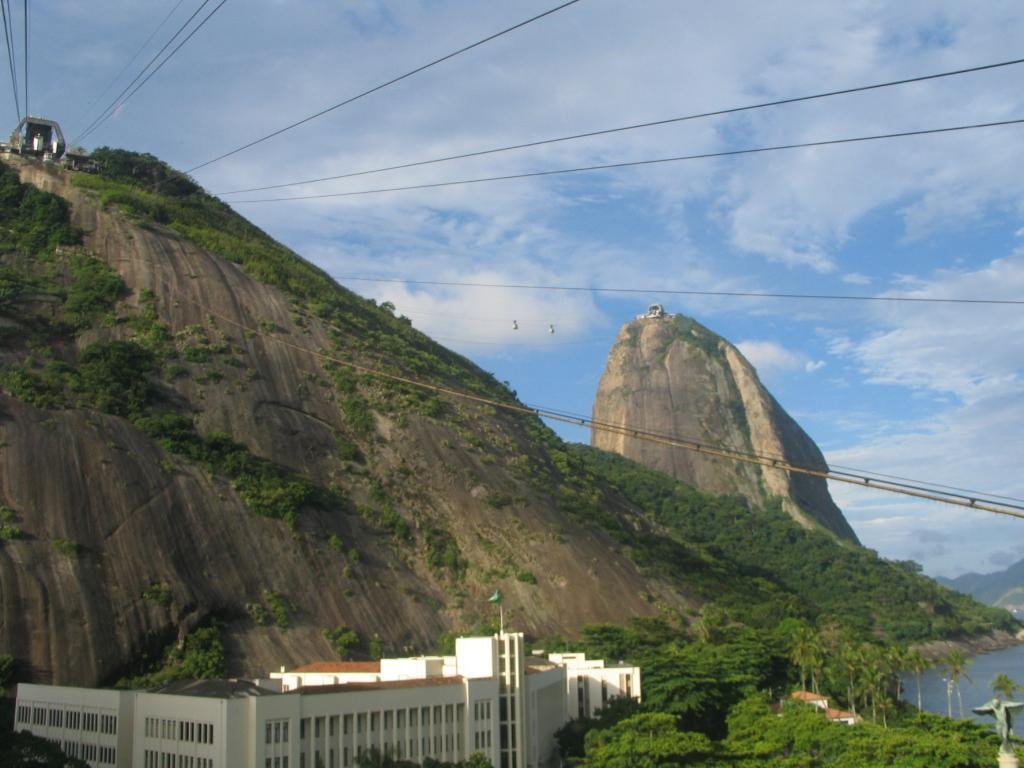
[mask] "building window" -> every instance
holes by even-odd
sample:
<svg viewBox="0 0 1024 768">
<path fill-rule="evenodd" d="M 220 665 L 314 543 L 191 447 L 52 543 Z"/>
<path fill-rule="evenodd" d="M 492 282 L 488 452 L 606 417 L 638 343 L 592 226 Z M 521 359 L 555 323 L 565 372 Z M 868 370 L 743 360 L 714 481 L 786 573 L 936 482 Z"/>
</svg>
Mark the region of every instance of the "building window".
<svg viewBox="0 0 1024 768">
<path fill-rule="evenodd" d="M 282 724 L 282 741 L 286 743 L 289 741 L 289 721 L 285 720 Z"/>
<path fill-rule="evenodd" d="M 281 739 L 281 722 L 274 722 L 274 743 L 280 743 Z"/>
<path fill-rule="evenodd" d="M 371 733 L 375 733 L 379 729 L 380 712 L 372 712 L 370 718 L 370 729 Z"/>
<path fill-rule="evenodd" d="M 272 724 L 268 721 L 265 726 L 265 743 L 268 744 L 272 743 Z"/>
</svg>

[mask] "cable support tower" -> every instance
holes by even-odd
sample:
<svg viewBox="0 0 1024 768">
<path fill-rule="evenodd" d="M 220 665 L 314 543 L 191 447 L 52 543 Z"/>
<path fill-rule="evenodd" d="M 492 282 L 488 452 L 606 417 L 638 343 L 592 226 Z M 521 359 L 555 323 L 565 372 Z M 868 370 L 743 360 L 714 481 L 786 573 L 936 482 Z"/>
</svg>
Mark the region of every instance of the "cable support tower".
<svg viewBox="0 0 1024 768">
<path fill-rule="evenodd" d="M 917 136 L 942 134 L 1013 125 L 1024 123 L 1024 118 L 947 127 L 805 142 L 670 157 L 528 172 L 495 176 L 340 192 L 283 197 L 235 200 L 231 204 L 282 202 L 316 199 L 338 198 L 450 187 L 521 179 L 534 178 L 673 163 L 685 161 L 741 156 L 819 147 L 842 145 Z"/>
<path fill-rule="evenodd" d="M 1016 65 L 1024 63 L 1023 58 L 938 73 L 776 100 L 656 120 L 538 140 L 494 148 L 474 151 L 371 169 L 278 184 L 214 193 L 219 196 L 265 191 L 309 184 L 314 184 L 477 157 L 642 129 L 739 113 L 744 112 L 911 84 Z"/>
<path fill-rule="evenodd" d="M 757 465 L 896 494 L 1024 519 L 1024 504 L 990 501 L 984 493 L 971 494 L 949 493 L 923 483 L 897 483 L 869 473 L 853 473 L 796 464 L 780 458 L 761 455 L 684 439 L 624 425 L 611 424 L 556 409 L 527 405 L 514 401 L 501 400 L 419 380 L 346 360 L 290 341 L 229 317 L 198 301 L 179 295 L 178 299 L 202 309 L 205 313 L 245 332 L 310 355 L 315 358 L 348 368 L 359 373 L 511 412 L 535 416 L 621 435 L 724 459 Z M 161 281 L 170 293 L 178 293 L 169 283 Z"/>
<path fill-rule="evenodd" d="M 95 97 L 85 109 L 86 117 L 92 109 L 110 90 L 129 68 L 138 58 L 150 43 L 183 3 L 185 0 L 178 0 L 171 10 L 156 27 L 150 34 L 143 44 L 139 47 L 121 69 L 108 83 L 98 96 Z"/>
<path fill-rule="evenodd" d="M 517 30 L 575 4 L 581 0 L 569 0 L 559 5 L 445 55 L 333 105 L 206 161 L 187 169 L 184 173 L 188 174 L 239 153 L 316 119 L 365 97 L 478 47 Z"/>
<path fill-rule="evenodd" d="M 607 287 L 539 284 L 494 283 L 455 281 L 425 280 L 348 275 L 332 275 L 334 280 L 433 286 L 506 289 L 541 291 L 635 294 L 655 296 L 660 295 L 711 297 L 851 301 L 895 303 L 989 305 L 1006 305 L 1015 306 L 1024 305 L 1024 299 L 962 298 L 837 294 L 814 294 L 747 291 L 725 291 L 686 289 Z"/>
<path fill-rule="evenodd" d="M 175 41 L 208 4 L 212 0 L 204 0 L 201 4 L 158 52 L 88 128 L 81 132 L 71 143 L 77 143 L 83 140 L 102 125 L 161 69 L 213 16 L 228 0 L 223 0 L 205 17 L 200 21 L 184 39 L 154 68 L 146 74 L 157 60 Z"/>
<path fill-rule="evenodd" d="M 2 12 L 6 47 L 14 101 L 19 124 L 22 118 L 20 97 L 18 89 L 16 65 L 15 64 L 13 17 L 10 10 L 10 0 L 0 0 L 0 12 Z"/>
</svg>

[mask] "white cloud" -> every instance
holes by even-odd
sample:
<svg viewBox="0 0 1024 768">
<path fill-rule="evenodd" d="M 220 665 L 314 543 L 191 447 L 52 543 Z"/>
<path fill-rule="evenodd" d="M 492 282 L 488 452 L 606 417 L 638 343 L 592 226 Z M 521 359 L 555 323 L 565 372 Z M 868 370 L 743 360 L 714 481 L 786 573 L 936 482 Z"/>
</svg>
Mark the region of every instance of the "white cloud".
<svg viewBox="0 0 1024 768">
<path fill-rule="evenodd" d="M 809 361 L 805 364 L 804 368 L 807 373 L 814 373 L 827 365 L 826 361 L 822 360 L 816 360 L 814 361 Z"/>
<path fill-rule="evenodd" d="M 806 366 L 806 358 L 802 355 L 792 351 L 773 341 L 765 341 L 745 340 L 734 344 L 761 374 L 799 369 Z"/>
<path fill-rule="evenodd" d="M 878 311 L 886 328 L 861 340 L 834 340 L 830 352 L 855 360 L 870 383 L 900 386 L 925 395 L 953 395 L 951 404 L 939 404 L 931 415 L 879 424 L 875 435 L 864 432 L 860 442 L 828 453 L 829 463 L 902 476 L 1003 496 L 1024 497 L 1024 483 L 1019 474 L 1020 456 L 1024 455 L 1024 384 L 1024 319 L 1015 307 L 980 307 L 976 305 L 957 305 L 925 312 L 908 306 L 890 307 Z M 1024 532 L 1021 521 L 999 519 L 995 515 L 911 501 L 881 502 L 901 511 L 901 517 L 886 516 L 886 525 L 876 524 L 878 500 L 865 491 L 836 487 L 833 492 L 867 545 L 921 559 L 930 572 L 949 575 L 977 566 L 1006 541 Z M 914 295 L 925 297 L 1020 296 L 1024 290 L 1024 252 L 972 271 L 944 272 L 919 280 Z M 922 544 L 920 530 L 941 523 L 952 536 L 946 552 Z"/>
<path fill-rule="evenodd" d="M 867 285 L 873 282 L 872 278 L 866 275 L 855 272 L 844 274 L 841 278 L 842 282 L 855 285 Z"/>
</svg>

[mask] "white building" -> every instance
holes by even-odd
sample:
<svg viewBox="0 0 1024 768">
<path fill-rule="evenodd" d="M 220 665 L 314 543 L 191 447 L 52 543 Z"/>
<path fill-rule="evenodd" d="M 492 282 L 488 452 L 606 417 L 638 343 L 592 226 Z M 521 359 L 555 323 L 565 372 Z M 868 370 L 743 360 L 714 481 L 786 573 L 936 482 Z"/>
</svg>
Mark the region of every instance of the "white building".
<svg viewBox="0 0 1024 768">
<path fill-rule="evenodd" d="M 420 762 L 427 757 L 454 763 L 480 751 L 498 768 L 544 768 L 559 763 L 553 734 L 572 717 L 592 714 L 615 695 L 640 696 L 638 667 L 608 667 L 581 654 L 552 654 L 547 658 L 525 656 L 522 634 L 502 633 L 491 637 L 457 638 L 455 656 L 385 659 L 379 662 L 323 662 L 272 674 L 269 679 L 181 681 L 154 691 L 115 691 L 22 684 L 18 687 L 15 727 L 58 742 L 64 750 L 95 766 L 136 766 L 140 768 L 225 768 L 236 766 L 275 768 L 351 768 L 360 754 L 373 748 L 396 758 Z"/>
</svg>

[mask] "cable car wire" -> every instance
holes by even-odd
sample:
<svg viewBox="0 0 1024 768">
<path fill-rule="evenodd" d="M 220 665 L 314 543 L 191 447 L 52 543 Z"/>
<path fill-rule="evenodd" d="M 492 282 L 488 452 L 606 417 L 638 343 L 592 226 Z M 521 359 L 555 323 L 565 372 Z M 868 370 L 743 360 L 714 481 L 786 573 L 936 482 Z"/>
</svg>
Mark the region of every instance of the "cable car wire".
<svg viewBox="0 0 1024 768">
<path fill-rule="evenodd" d="M 214 193 L 219 196 L 272 190 L 308 184 L 313 184 L 476 157 L 635 130 L 773 107 L 886 88 L 1011 66 L 1024 63 L 1024 58 L 926 75 L 830 91 L 675 117 L 539 140 L 388 166 L 378 168 L 292 182 Z"/>
<path fill-rule="evenodd" d="M 19 124 L 22 118 L 20 98 L 18 89 L 16 68 L 15 63 L 13 23 L 13 16 L 11 15 L 9 6 L 10 0 L 0 0 L 0 12 L 2 12 L 5 38 L 9 68 L 15 105 Z"/>
<path fill-rule="evenodd" d="M 120 107 L 132 97 L 137 92 L 154 76 L 160 71 L 163 67 L 212 17 L 228 0 L 222 0 L 189 34 L 131 91 L 127 95 L 121 102 Z"/>
<path fill-rule="evenodd" d="M 797 464 L 784 459 L 722 447 L 629 426 L 612 424 L 554 409 L 523 404 L 517 401 L 500 400 L 387 372 L 309 348 L 229 317 L 198 301 L 178 295 L 177 299 L 197 306 L 209 315 L 245 332 L 364 374 L 512 412 L 531 415 L 611 433 L 716 457 L 844 483 L 911 497 L 939 502 L 1024 519 L 1024 504 L 992 501 L 986 498 L 989 494 L 970 492 L 963 494 L 943 491 L 924 482 L 898 483 L 867 472 L 855 473 Z M 168 290 L 177 293 L 169 284 L 164 283 Z"/>
<path fill-rule="evenodd" d="M 885 480 L 895 486 L 919 489 L 925 487 L 935 490 L 942 489 L 955 492 L 948 494 L 966 500 L 977 500 L 980 495 L 990 499 L 1001 499 L 1014 503 L 1009 506 L 1018 506 L 1024 511 L 1024 498 L 981 492 L 961 487 L 903 477 L 898 475 L 886 474 L 829 463 L 829 470 L 837 474 L 861 479 L 868 478 L 872 481 Z M 777 452 L 765 451 L 753 452 L 730 446 L 713 446 L 725 450 L 741 453 L 771 462 L 787 462 L 785 455 Z M 657 431 L 646 430 L 645 434 L 661 438 L 666 438 L 693 443 L 700 443 L 702 439 L 689 436 L 683 436 Z M 582 418 L 592 422 L 590 417 L 576 412 L 559 410 L 558 413 L 569 419 L 577 421 Z M 619 428 L 615 425 L 605 422 L 594 422 L 595 424 Z M 629 426 L 621 428 L 629 430 Z"/>
<path fill-rule="evenodd" d="M 187 169 L 184 173 L 188 174 L 234 155 L 318 118 L 371 94 L 379 91 L 437 65 L 555 13 L 580 1 L 581 0 L 568 0 L 568 1 L 450 53 L 346 99 L 342 101 L 213 158 Z"/>
<path fill-rule="evenodd" d="M 278 202 L 374 195 L 378 194 L 459 186 L 531 178 L 545 177 L 595 171 L 664 164 L 686 161 L 758 154 L 799 149 L 841 145 L 874 141 L 958 132 L 1013 125 L 1024 123 L 1024 118 L 938 128 L 898 132 L 769 146 L 612 163 L 475 178 L 399 186 L 366 189 L 353 191 L 282 197 L 236 200 L 231 204 Z"/>
<path fill-rule="evenodd" d="M 145 41 L 135 52 L 116 75 L 109 82 L 99 95 L 95 97 L 92 101 L 85 109 L 85 115 L 88 115 L 91 110 L 110 90 L 136 60 L 183 3 L 185 0 L 178 0 L 171 10 L 156 27 Z"/>
<path fill-rule="evenodd" d="M 23 0 L 23 19 L 24 39 L 23 44 L 24 48 L 23 52 L 24 60 L 23 74 L 24 78 L 24 95 L 25 115 L 27 118 L 30 114 L 29 107 L 29 21 L 28 0 Z"/>
<path fill-rule="evenodd" d="M 108 119 L 162 67 L 224 4 L 227 0 L 222 0 L 220 4 L 192 30 L 186 38 L 176 47 L 147 75 L 147 72 L 159 58 L 175 41 L 212 0 L 204 0 L 200 5 L 167 42 L 150 60 L 135 77 L 94 121 L 90 126 L 79 134 L 71 143 L 76 143 L 81 141 L 96 130 Z"/>
<path fill-rule="evenodd" d="M 405 284 L 414 285 L 457 287 L 510 289 L 571 292 L 639 294 L 650 295 L 671 295 L 713 297 L 768 298 L 779 299 L 859 301 L 890 303 L 955 304 L 988 305 L 1024 305 L 1023 299 L 959 298 L 869 295 L 815 294 L 746 291 L 680 290 L 661 288 L 638 288 L 529 284 L 470 282 L 460 281 L 419 280 L 399 278 L 388 278 L 348 275 L 331 275 L 335 280 Z"/>
</svg>

